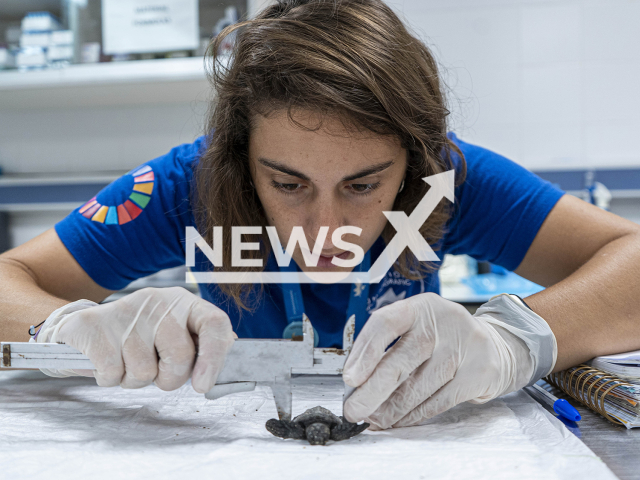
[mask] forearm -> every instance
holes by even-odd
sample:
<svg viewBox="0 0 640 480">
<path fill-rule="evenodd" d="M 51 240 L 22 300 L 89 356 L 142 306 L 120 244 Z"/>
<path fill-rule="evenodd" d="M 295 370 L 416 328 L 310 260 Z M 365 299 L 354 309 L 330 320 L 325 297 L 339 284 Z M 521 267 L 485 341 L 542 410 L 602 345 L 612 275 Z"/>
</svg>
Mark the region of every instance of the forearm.
<svg viewBox="0 0 640 480">
<path fill-rule="evenodd" d="M 593 257 L 567 278 L 541 292 L 526 299 L 527 304 L 550 324 L 558 343 L 558 357 L 554 371 L 558 371 L 580 363 L 596 356 L 640 349 L 640 234 L 632 233 L 619 238 L 602 247 Z"/>
<path fill-rule="evenodd" d="M 39 286 L 37 280 L 29 271 L 27 267 L 12 259 L 0 258 L 0 341 L 25 341 L 29 339 L 28 330 L 30 325 L 35 325 L 46 319 L 50 313 L 69 302 L 48 293 Z"/>
</svg>

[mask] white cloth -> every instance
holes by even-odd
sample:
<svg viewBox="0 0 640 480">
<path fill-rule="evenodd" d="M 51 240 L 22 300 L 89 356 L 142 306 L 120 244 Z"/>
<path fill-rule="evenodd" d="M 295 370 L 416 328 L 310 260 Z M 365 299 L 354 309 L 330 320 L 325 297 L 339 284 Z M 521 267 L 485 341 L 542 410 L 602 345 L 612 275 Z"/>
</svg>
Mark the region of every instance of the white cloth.
<svg viewBox="0 0 640 480">
<path fill-rule="evenodd" d="M 541 407 L 521 391 L 482 405 L 462 404 L 420 426 L 365 433 L 347 441 L 316 448 L 303 441 L 278 439 L 267 432 L 263 424 L 277 415 L 273 400 L 266 388 L 209 401 L 186 385 L 173 392 L 165 392 L 152 385 L 136 390 L 96 387 L 94 379 L 82 377 L 50 378 L 38 372 L 0 372 L 0 471 L 3 478 L 83 479 L 155 479 L 197 478 L 278 480 L 330 478 L 334 480 L 375 479 L 520 479 L 612 479 L 616 478 L 596 455 Z M 293 403 L 294 416 L 311 407 L 322 405 L 340 414 L 342 386 L 338 377 L 296 378 Z"/>
</svg>

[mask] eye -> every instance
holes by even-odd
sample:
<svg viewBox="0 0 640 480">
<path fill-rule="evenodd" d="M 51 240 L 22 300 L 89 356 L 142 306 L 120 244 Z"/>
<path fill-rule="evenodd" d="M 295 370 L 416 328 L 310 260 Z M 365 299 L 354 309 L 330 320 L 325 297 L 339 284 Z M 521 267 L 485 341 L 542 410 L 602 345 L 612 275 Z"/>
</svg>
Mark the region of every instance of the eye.
<svg viewBox="0 0 640 480">
<path fill-rule="evenodd" d="M 272 181 L 272 186 L 278 190 L 286 194 L 292 194 L 297 192 L 302 189 L 305 185 L 294 183 L 283 183 Z"/>
<path fill-rule="evenodd" d="M 361 195 L 366 195 L 374 191 L 380 186 L 380 181 L 375 183 L 365 184 L 351 184 L 347 186 L 350 189 L 356 194 Z"/>
</svg>

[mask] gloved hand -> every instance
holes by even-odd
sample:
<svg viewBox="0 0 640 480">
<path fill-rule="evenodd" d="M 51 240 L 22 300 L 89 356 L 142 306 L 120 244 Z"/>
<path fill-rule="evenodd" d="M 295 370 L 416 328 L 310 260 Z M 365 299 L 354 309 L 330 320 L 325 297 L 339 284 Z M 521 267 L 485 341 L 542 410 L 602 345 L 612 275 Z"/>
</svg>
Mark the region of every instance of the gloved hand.
<svg viewBox="0 0 640 480">
<path fill-rule="evenodd" d="M 500 295 L 490 300 L 473 316 L 462 306 L 444 299 L 434 293 L 424 293 L 388 305 L 373 313 L 358 336 L 343 372 L 343 382 L 352 387 L 358 387 L 344 404 L 344 416 L 351 422 L 367 421 L 379 429 L 414 425 L 439 414 L 463 402 L 483 403 L 532 383 L 551 372 L 556 361 L 557 349 L 555 338 L 546 322 L 531 310 L 516 296 Z M 399 336 L 398 341 L 385 354 L 385 349 Z"/>
<path fill-rule="evenodd" d="M 120 385 L 124 388 L 138 388 L 154 383 L 163 390 L 172 390 L 182 386 L 191 375 L 193 388 L 200 393 L 205 393 L 211 389 L 224 365 L 225 356 L 233 344 L 235 338 L 228 315 L 212 304 L 179 287 L 161 289 L 151 288 L 142 289 L 111 303 L 100 305 L 84 300 L 63 307 L 49 316 L 38 333 L 37 342 L 52 342 L 68 344 L 89 357 L 96 369 L 93 373 L 98 384 L 106 387 Z M 68 371 L 44 371 L 55 376 L 64 376 Z M 198 354 L 196 359 L 196 349 L 192 335 L 197 336 Z"/>
</svg>

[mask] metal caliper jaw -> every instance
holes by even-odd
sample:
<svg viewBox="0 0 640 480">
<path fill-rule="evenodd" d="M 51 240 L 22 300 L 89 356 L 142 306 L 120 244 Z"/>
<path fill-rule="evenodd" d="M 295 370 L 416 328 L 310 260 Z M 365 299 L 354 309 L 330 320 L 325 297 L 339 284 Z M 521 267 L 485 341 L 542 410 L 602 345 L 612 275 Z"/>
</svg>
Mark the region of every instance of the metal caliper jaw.
<svg viewBox="0 0 640 480">
<path fill-rule="evenodd" d="M 258 385 L 268 386 L 272 390 L 279 420 L 292 420 L 292 403 L 291 380 L 292 375 L 341 375 L 347 357 L 352 348 L 355 330 L 355 315 L 351 316 L 345 326 L 343 333 L 343 349 L 329 348 L 314 348 L 314 331 L 311 323 L 307 316 L 303 314 L 303 333 L 302 340 L 268 339 L 238 339 L 226 357 L 225 364 L 215 386 L 204 395 L 208 399 L 216 399 L 229 394 L 253 390 Z M 354 389 L 345 386 L 345 401 Z"/>
</svg>

